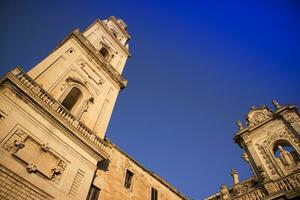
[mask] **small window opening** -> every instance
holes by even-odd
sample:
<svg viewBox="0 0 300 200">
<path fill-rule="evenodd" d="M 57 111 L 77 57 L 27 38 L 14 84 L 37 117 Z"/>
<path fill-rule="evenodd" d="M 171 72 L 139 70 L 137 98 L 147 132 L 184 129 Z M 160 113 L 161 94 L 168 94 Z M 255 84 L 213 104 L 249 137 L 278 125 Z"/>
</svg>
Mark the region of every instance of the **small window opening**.
<svg viewBox="0 0 300 200">
<path fill-rule="evenodd" d="M 126 170 L 126 174 L 125 178 L 124 187 L 128 189 L 131 189 L 132 186 L 132 182 L 134 174 L 130 171 L 128 170 Z"/>
<path fill-rule="evenodd" d="M 82 96 L 82 92 L 76 87 L 73 87 L 63 101 L 62 104 L 67 110 L 72 111 L 72 110 L 77 103 L 81 100 L 83 95 Z"/>
<path fill-rule="evenodd" d="M 107 58 L 109 54 L 108 50 L 104 47 L 102 47 L 99 52 L 100 52 L 101 55 L 105 58 Z"/>
<path fill-rule="evenodd" d="M 156 189 L 152 188 L 151 189 L 151 200 L 158 200 L 158 191 Z"/>
<path fill-rule="evenodd" d="M 99 195 L 100 193 L 100 189 L 93 185 L 92 185 L 89 192 L 87 199 L 88 200 L 98 200 Z"/>
</svg>

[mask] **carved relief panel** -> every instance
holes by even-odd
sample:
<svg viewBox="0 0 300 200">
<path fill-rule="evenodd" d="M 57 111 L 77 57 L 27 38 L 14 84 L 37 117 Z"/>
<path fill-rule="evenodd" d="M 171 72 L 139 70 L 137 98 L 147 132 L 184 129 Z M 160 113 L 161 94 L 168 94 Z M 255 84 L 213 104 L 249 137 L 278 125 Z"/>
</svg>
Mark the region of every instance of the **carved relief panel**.
<svg viewBox="0 0 300 200">
<path fill-rule="evenodd" d="M 19 128 L 3 143 L 2 147 L 16 159 L 20 161 L 28 171 L 30 173 L 35 173 L 53 182 L 58 183 L 60 180 L 67 166 L 67 161 L 62 158 L 46 143 L 43 143 L 35 139 L 26 132 L 20 128 Z"/>
</svg>

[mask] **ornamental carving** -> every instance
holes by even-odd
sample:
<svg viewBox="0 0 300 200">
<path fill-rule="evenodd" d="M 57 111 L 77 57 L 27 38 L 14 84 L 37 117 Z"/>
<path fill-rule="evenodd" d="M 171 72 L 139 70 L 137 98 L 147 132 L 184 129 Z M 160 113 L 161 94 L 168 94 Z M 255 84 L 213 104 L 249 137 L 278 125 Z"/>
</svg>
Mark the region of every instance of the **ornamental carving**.
<svg viewBox="0 0 300 200">
<path fill-rule="evenodd" d="M 267 107 L 263 106 L 259 108 L 251 107 L 251 111 L 247 114 L 247 123 L 249 127 L 251 127 L 257 125 L 266 120 L 271 118 L 272 114 L 270 110 Z"/>
<path fill-rule="evenodd" d="M 7 140 L 2 146 L 2 147 L 14 157 L 21 161 L 24 165 L 29 173 L 36 173 L 56 183 L 60 181 L 62 175 L 67 165 L 66 161 L 63 160 L 60 156 L 55 153 L 48 143 L 41 143 L 20 129 L 17 129 Z"/>
</svg>

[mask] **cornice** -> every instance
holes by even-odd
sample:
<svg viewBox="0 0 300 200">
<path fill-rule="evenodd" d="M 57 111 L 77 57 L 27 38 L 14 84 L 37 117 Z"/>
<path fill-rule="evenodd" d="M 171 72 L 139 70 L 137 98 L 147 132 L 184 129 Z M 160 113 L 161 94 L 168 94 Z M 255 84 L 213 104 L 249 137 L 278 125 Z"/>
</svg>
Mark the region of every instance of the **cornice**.
<svg viewBox="0 0 300 200">
<path fill-rule="evenodd" d="M 86 39 L 80 31 L 79 29 L 76 29 L 67 36 L 55 49 L 55 50 L 62 46 L 65 42 L 72 38 L 76 39 L 88 52 L 88 56 L 89 54 L 93 59 L 97 63 L 99 67 L 105 71 L 120 88 L 120 89 L 124 89 L 127 85 L 127 80 L 123 78 L 121 74 L 114 69 L 106 60 L 104 60 L 100 54 L 96 49 L 90 42 L 90 41 Z"/>
<path fill-rule="evenodd" d="M 79 120 L 60 105 L 50 94 L 45 91 L 32 79 L 23 71 L 17 67 L 15 69 L 7 73 L 4 78 L 2 78 L 0 83 L 1 87 L 5 82 L 12 86 L 14 90 L 17 90 L 18 94 L 22 95 L 26 99 L 35 107 L 36 107 L 49 117 L 53 121 L 74 139 L 75 139 L 81 143 L 85 149 L 93 155 L 97 155 L 97 159 L 108 159 L 110 155 L 108 152 L 110 148 L 104 140 L 103 140 L 87 127 Z"/>
</svg>

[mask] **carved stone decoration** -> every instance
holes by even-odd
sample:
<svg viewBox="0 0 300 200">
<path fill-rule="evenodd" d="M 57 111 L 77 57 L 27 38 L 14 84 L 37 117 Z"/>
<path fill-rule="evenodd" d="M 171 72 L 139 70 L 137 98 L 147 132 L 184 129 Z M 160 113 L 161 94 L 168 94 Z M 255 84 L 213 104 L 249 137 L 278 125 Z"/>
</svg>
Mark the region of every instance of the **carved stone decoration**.
<svg viewBox="0 0 300 200">
<path fill-rule="evenodd" d="M 26 167 L 29 173 L 36 173 L 41 175 L 54 182 L 58 183 L 67 165 L 67 163 L 56 154 L 50 147 L 48 143 L 42 144 L 20 129 L 17 129 L 7 140 L 2 147 L 10 153 L 14 157 L 21 161 Z"/>
<path fill-rule="evenodd" d="M 84 71 L 86 75 L 98 85 L 100 86 L 104 84 L 105 81 L 104 80 L 97 72 L 95 69 L 94 69 L 89 65 L 81 58 L 77 61 L 78 66 Z"/>
<path fill-rule="evenodd" d="M 249 127 L 251 127 L 257 125 L 266 120 L 270 118 L 272 115 L 271 111 L 267 108 L 267 107 L 263 106 L 259 108 L 251 107 L 251 111 L 247 114 L 247 123 Z"/>
<path fill-rule="evenodd" d="M 9 152 L 13 152 L 20 148 L 23 148 L 24 146 L 24 141 L 27 136 L 27 134 L 23 131 L 21 129 L 17 129 L 13 135 L 4 143 L 2 147 Z"/>
<path fill-rule="evenodd" d="M 276 109 L 280 109 L 282 106 L 275 100 L 273 100 L 272 103 Z"/>
<path fill-rule="evenodd" d="M 227 186 L 223 184 L 223 186 L 222 184 L 220 189 L 221 199 L 223 200 L 229 200 L 230 198 L 230 196 L 229 191 Z"/>
<path fill-rule="evenodd" d="M 244 129 L 242 122 L 239 120 L 238 119 L 237 124 L 238 128 L 240 131 Z"/>
<path fill-rule="evenodd" d="M 36 172 L 37 170 L 37 166 L 33 163 L 29 163 L 26 168 L 27 168 L 27 169 L 29 172 L 30 173 Z"/>
<path fill-rule="evenodd" d="M 239 184 L 239 175 L 236 169 L 231 169 L 231 177 L 232 175 L 234 185 Z"/>
<path fill-rule="evenodd" d="M 272 163 L 271 158 L 270 160 L 270 155 L 266 152 L 266 148 L 264 145 L 264 147 L 258 144 L 256 144 L 257 147 L 261 155 L 262 155 L 265 162 L 268 168 L 271 172 L 272 175 L 277 175 L 277 172 L 275 168 Z M 261 169 L 263 168 L 260 165 Z M 265 171 L 264 173 L 266 173 Z"/>
<path fill-rule="evenodd" d="M 258 171 L 261 178 L 263 182 L 267 180 L 267 176 L 265 171 L 263 170 L 262 166 L 258 166 Z"/>
<path fill-rule="evenodd" d="M 271 182 L 264 184 L 265 189 L 267 190 L 269 194 L 271 194 L 277 192 L 279 189 L 277 185 L 272 182 Z"/>
</svg>

